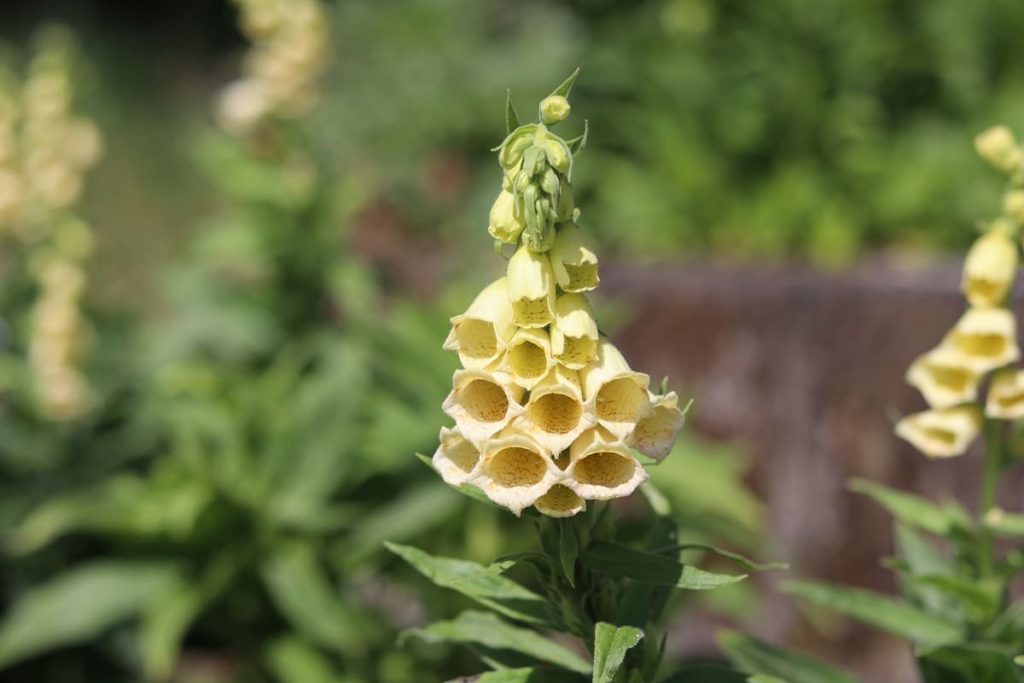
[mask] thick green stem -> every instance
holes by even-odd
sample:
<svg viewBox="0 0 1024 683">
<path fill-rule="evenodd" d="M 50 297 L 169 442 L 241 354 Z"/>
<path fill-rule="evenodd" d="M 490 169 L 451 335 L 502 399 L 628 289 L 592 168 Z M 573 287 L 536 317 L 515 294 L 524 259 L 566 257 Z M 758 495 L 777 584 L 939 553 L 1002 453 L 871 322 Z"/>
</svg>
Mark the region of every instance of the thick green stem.
<svg viewBox="0 0 1024 683">
<path fill-rule="evenodd" d="M 978 554 L 979 571 L 982 577 L 990 577 L 994 574 L 995 558 L 994 538 L 992 532 L 985 527 L 985 516 L 996 506 L 1000 472 L 1001 474 L 1004 448 L 1004 431 L 1002 421 L 987 418 L 985 425 L 985 464 L 978 512 L 979 534 Z"/>
</svg>

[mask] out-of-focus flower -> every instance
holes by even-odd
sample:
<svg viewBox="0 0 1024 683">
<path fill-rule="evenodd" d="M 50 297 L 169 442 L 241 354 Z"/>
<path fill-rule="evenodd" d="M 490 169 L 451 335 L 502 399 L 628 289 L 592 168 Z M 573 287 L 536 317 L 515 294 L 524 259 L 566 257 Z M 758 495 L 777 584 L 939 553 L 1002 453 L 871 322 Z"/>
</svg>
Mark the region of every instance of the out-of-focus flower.
<svg viewBox="0 0 1024 683">
<path fill-rule="evenodd" d="M 447 484 L 454 486 L 461 486 L 467 483 L 478 472 L 481 461 L 480 451 L 456 429 L 442 428 L 439 436 L 440 444 L 432 458 L 433 465 Z"/>
<path fill-rule="evenodd" d="M 1008 420 L 1015 420 L 1024 418 L 1024 371 L 1017 369 L 1005 370 L 995 374 L 989 387 L 985 410 L 987 417 Z"/>
<path fill-rule="evenodd" d="M 975 138 L 975 146 L 980 156 L 996 168 L 1005 172 L 1012 172 L 1018 169 L 1024 161 L 1024 156 L 1012 132 L 1005 126 L 999 125 L 984 131 Z"/>
<path fill-rule="evenodd" d="M 962 279 L 962 291 L 972 306 L 979 307 L 992 307 L 999 306 L 1004 302 L 1016 279 L 1018 268 L 1018 245 L 1010 236 L 1009 231 L 997 226 L 991 229 L 975 241 L 968 253 L 964 265 Z"/>
<path fill-rule="evenodd" d="M 502 277 L 489 285 L 474 300 L 465 313 L 451 318 L 452 328 L 444 344 L 444 349 L 456 351 L 464 367 L 469 368 L 478 368 L 486 366 L 499 358 L 515 331 L 515 327 L 512 322 L 512 310 L 506 278 Z"/>
<path fill-rule="evenodd" d="M 963 364 L 980 374 L 985 373 L 1013 362 L 1019 359 L 1020 353 L 1017 343 L 1015 318 L 1010 311 L 1000 308 L 973 308 L 966 311 L 946 337 L 943 344 L 961 355 Z"/>
<path fill-rule="evenodd" d="M 599 335 L 597 325 L 590 306 L 584 295 L 569 293 L 557 297 L 555 309 L 555 321 L 551 328 L 552 353 L 559 362 L 570 368 L 579 370 L 597 358 L 597 342 Z"/>
<path fill-rule="evenodd" d="M 651 395 L 652 414 L 638 422 L 634 430 L 627 440 L 627 444 L 644 454 L 660 462 L 670 453 L 681 430 L 685 423 L 685 413 L 679 406 L 678 395 L 673 391 L 663 395 Z"/>
<path fill-rule="evenodd" d="M 504 373 L 485 369 L 467 369 L 456 371 L 453 377 L 453 389 L 444 402 L 442 408 L 456 423 L 463 436 L 479 447 L 492 436 L 503 429 L 522 413 L 523 409 L 519 402 L 524 391 Z"/>
<path fill-rule="evenodd" d="M 576 372 L 556 365 L 543 380 L 533 388 L 522 416 L 518 418 L 517 424 L 521 430 L 531 433 L 537 441 L 555 455 L 568 448 L 579 435 L 596 424 L 596 419 L 584 406 L 582 389 Z"/>
<path fill-rule="evenodd" d="M 546 255 L 533 252 L 525 246 L 520 246 L 508 262 L 508 289 L 513 311 L 513 320 L 516 325 L 528 328 L 543 327 L 554 321 L 554 313 L 556 289 L 554 276 Z"/>
<path fill-rule="evenodd" d="M 582 231 L 573 225 L 567 223 L 558 230 L 551 252 L 551 263 L 556 281 L 563 290 L 574 293 L 590 291 L 599 286 L 598 265 L 597 256 L 588 245 Z"/>
<path fill-rule="evenodd" d="M 932 408 L 948 408 L 976 400 L 980 375 L 965 361 L 964 354 L 948 346 L 939 346 L 916 359 L 907 371 L 906 379 L 908 383 L 918 389 Z"/>
<path fill-rule="evenodd" d="M 583 498 L 600 500 L 622 497 L 630 494 L 649 477 L 646 472 L 633 456 L 629 449 L 616 435 L 598 426 L 586 432 L 574 442 L 570 450 L 570 463 L 567 473 L 570 478 L 567 485 Z"/>
<path fill-rule="evenodd" d="M 546 493 L 536 500 L 534 507 L 543 514 L 552 517 L 570 517 L 586 509 L 586 501 L 569 488 L 563 484 L 555 484 Z"/>
<path fill-rule="evenodd" d="M 542 328 L 520 328 L 513 335 L 509 342 L 502 369 L 508 373 L 514 382 L 526 390 L 530 390 L 547 375 L 555 363 L 551 353 L 551 344 L 546 330 Z"/>
<path fill-rule="evenodd" d="M 598 360 L 580 371 L 586 403 L 600 425 L 621 439 L 627 438 L 638 422 L 651 414 L 652 408 L 648 392 L 649 375 L 632 371 L 620 352 L 606 339 L 602 338 L 598 344 Z"/>
<path fill-rule="evenodd" d="M 525 223 L 517 214 L 515 207 L 515 199 L 512 193 L 503 189 L 499 194 L 490 210 L 488 231 L 491 236 L 504 243 L 513 244 L 517 242 L 525 227 Z"/>
<path fill-rule="evenodd" d="M 509 429 L 488 440 L 483 449 L 483 462 L 479 473 L 473 481 L 491 500 L 518 515 L 523 509 L 532 505 L 562 478 L 562 473 L 554 464 L 546 450 L 530 436 L 514 429 Z"/>
<path fill-rule="evenodd" d="M 954 408 L 927 411 L 907 416 L 898 422 L 895 429 L 896 434 L 912 444 L 925 455 L 932 458 L 945 458 L 960 455 L 966 450 L 979 434 L 982 421 L 980 410 L 975 406 L 963 406 Z"/>
</svg>

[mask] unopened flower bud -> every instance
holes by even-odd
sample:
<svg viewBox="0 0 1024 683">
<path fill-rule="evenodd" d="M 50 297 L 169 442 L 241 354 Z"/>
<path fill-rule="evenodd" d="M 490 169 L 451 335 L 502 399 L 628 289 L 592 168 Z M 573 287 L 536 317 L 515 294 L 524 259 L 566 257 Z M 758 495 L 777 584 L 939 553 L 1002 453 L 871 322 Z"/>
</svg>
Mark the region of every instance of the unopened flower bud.
<svg viewBox="0 0 1024 683">
<path fill-rule="evenodd" d="M 586 509 L 586 501 L 581 498 L 569 488 L 562 484 L 556 484 L 534 503 L 535 510 L 547 516 L 558 518 L 571 517 Z"/>
<path fill-rule="evenodd" d="M 571 158 L 571 154 L 566 143 L 559 138 L 553 137 L 549 137 L 544 141 L 543 146 L 545 155 L 549 164 L 560 173 L 564 173 L 569 169 Z"/>
<path fill-rule="evenodd" d="M 483 462 L 479 473 L 473 481 L 493 502 L 507 508 L 517 515 L 525 508 L 533 504 L 562 478 L 562 474 L 554 464 L 548 452 L 530 436 L 514 429 L 508 429 L 485 443 L 483 451 Z"/>
<path fill-rule="evenodd" d="M 584 499 L 606 500 L 630 495 L 648 476 L 627 447 L 616 435 L 598 426 L 582 434 L 570 447 L 570 465 L 567 472 L 571 480 L 566 484 Z"/>
<path fill-rule="evenodd" d="M 999 306 L 1004 302 L 1016 279 L 1018 266 L 1018 247 L 1007 231 L 997 226 L 991 229 L 976 240 L 969 251 L 965 260 L 962 279 L 962 291 L 972 306 L 981 307 Z"/>
<path fill-rule="evenodd" d="M 512 309 L 509 297 L 507 279 L 503 277 L 497 280 L 484 289 L 474 300 L 466 312 L 451 318 L 452 329 L 444 344 L 444 349 L 456 351 L 464 367 L 469 368 L 481 368 L 493 362 L 501 355 L 515 330 L 512 320 Z"/>
<path fill-rule="evenodd" d="M 978 135 L 975 139 L 975 147 L 980 156 L 997 169 L 1007 172 L 1013 172 L 1020 167 L 1024 158 L 1013 133 L 1005 126 L 1000 125 L 989 129 Z"/>
<path fill-rule="evenodd" d="M 1006 193 L 1003 202 L 1003 210 L 1009 218 L 1019 225 L 1024 225 L 1024 190 L 1016 189 Z"/>
<path fill-rule="evenodd" d="M 533 135 L 536 130 L 536 126 L 528 125 L 520 128 L 513 132 L 506 140 L 499 151 L 498 155 L 499 163 L 506 169 L 510 169 L 522 160 L 525 151 L 530 148 L 533 142 Z"/>
<path fill-rule="evenodd" d="M 522 413 L 523 409 L 519 402 L 524 390 L 511 382 L 510 378 L 504 373 L 482 369 L 457 370 L 453 376 L 453 389 L 444 402 L 442 408 L 455 422 L 464 437 L 479 447 L 492 436 L 503 429 Z"/>
<path fill-rule="evenodd" d="M 552 267 L 558 284 L 564 291 L 576 293 L 590 291 L 596 288 L 600 282 L 597 269 L 598 259 L 581 230 L 571 224 L 565 224 L 558 229 L 550 254 Z"/>
<path fill-rule="evenodd" d="M 895 429 L 896 435 L 912 444 L 927 457 L 936 458 L 943 458 L 961 455 L 970 445 L 978 435 L 982 421 L 981 413 L 975 406 L 965 406 L 940 410 L 931 410 L 907 416 L 898 422 Z"/>
<path fill-rule="evenodd" d="M 626 441 L 630 446 L 660 462 L 670 453 L 685 422 L 685 414 L 678 404 L 678 395 L 673 391 L 663 395 L 650 395 L 653 412 L 647 417 L 638 422 L 634 431 Z"/>
<path fill-rule="evenodd" d="M 596 416 L 599 424 L 620 438 L 625 438 L 634 430 L 636 423 L 652 414 L 652 408 L 648 391 L 649 375 L 632 371 L 621 354 L 609 340 L 602 338 L 598 343 L 598 359 L 579 372 L 584 389 L 584 394 L 588 407 Z"/>
<path fill-rule="evenodd" d="M 490 210 L 488 232 L 494 238 L 508 244 L 513 244 L 517 242 L 525 226 L 524 222 L 517 215 L 515 208 L 515 199 L 511 192 L 502 189 Z"/>
<path fill-rule="evenodd" d="M 552 353 L 557 361 L 570 368 L 579 370 L 597 358 L 598 329 L 591 308 L 583 294 L 567 293 L 557 297 L 555 311 L 555 320 L 551 330 Z"/>
<path fill-rule="evenodd" d="M 571 108 L 569 101 L 565 97 L 558 95 L 552 95 L 543 99 L 540 104 L 540 108 L 541 120 L 548 125 L 553 125 L 566 119 L 569 115 Z"/>
<path fill-rule="evenodd" d="M 1020 353 L 1017 343 L 1015 317 L 1010 311 L 1000 308 L 975 308 L 967 310 L 944 340 L 943 345 L 960 354 L 963 364 L 980 375 L 1013 362 L 1019 359 Z"/>
<path fill-rule="evenodd" d="M 508 263 L 508 286 L 509 296 L 512 306 L 514 323 L 521 327 L 543 327 L 554 320 L 555 291 L 556 287 L 551 265 L 546 255 L 533 252 L 525 246 L 520 246 Z"/>
<path fill-rule="evenodd" d="M 1002 371 L 994 375 L 989 388 L 985 410 L 986 417 L 1008 420 L 1018 420 L 1024 417 L 1024 371 L 1017 369 Z"/>
<path fill-rule="evenodd" d="M 940 346 L 914 360 L 907 372 L 906 379 L 908 383 L 918 389 L 932 408 L 943 409 L 976 400 L 980 376 L 965 360 L 962 353 L 947 346 Z"/>
</svg>

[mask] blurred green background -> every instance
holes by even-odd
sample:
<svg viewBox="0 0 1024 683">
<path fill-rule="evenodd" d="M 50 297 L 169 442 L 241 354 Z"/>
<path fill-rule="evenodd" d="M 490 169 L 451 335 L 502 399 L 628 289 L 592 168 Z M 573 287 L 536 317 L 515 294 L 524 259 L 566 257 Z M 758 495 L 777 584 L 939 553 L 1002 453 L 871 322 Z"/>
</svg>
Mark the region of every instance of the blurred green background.
<svg viewBox="0 0 1024 683">
<path fill-rule="evenodd" d="M 505 88 L 524 113 L 578 64 L 571 127 L 589 119 L 591 138 L 574 179 L 584 227 L 595 234 L 609 263 L 688 261 L 805 264 L 832 270 L 879 258 L 916 259 L 966 247 L 974 220 L 992 214 L 1000 188 L 973 153 L 971 136 L 998 121 L 1013 125 L 1024 116 L 1024 4 L 1010 0 L 645 1 L 343 0 L 326 4 L 331 45 L 319 106 L 290 127 L 285 152 L 262 155 L 217 131 L 212 114 L 216 94 L 236 76 L 246 47 L 230 4 L 214 0 L 158 4 L 108 0 L 53 0 L 0 6 L 0 35 L 14 64 L 23 62 L 39 26 L 59 21 L 76 35 L 75 109 L 98 122 L 106 147 L 79 210 L 96 232 L 87 296 L 92 343 L 86 372 L 98 396 L 90 415 L 69 424 L 49 421 L 33 408 L 26 359 L 34 286 L 19 279 L 21 252 L 6 246 L 0 269 L 4 322 L 0 438 L 0 522 L 5 556 L 0 564 L 0 680 L 79 681 L 432 681 L 469 672 L 464 653 L 416 643 L 395 647 L 396 631 L 459 607 L 379 552 L 382 539 L 413 541 L 435 552 L 484 561 L 529 543 L 529 528 L 448 491 L 412 454 L 432 452 L 454 359 L 440 350 L 448 320 L 499 267 L 484 228 L 501 175 L 489 149 L 502 139 Z M 762 506 L 742 483 L 746 457 L 693 439 L 680 446 L 657 474 L 690 534 L 752 552 L 764 548 Z M 738 591 L 705 608 L 741 620 L 757 614 L 751 595 Z M 627 320 L 623 307 L 606 302 L 608 332 Z M 642 519 L 641 502 L 625 507 L 627 518 Z"/>
</svg>

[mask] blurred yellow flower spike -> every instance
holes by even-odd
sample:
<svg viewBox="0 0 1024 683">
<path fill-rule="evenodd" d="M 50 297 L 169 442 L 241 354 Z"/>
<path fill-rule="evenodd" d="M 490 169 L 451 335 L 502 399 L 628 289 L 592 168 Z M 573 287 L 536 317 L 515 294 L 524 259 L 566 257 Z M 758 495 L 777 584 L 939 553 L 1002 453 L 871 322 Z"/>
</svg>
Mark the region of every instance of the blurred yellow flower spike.
<svg viewBox="0 0 1024 683">
<path fill-rule="evenodd" d="M 633 431 L 637 423 L 651 414 L 652 408 L 648 391 L 649 375 L 632 371 L 619 351 L 607 339 L 603 338 L 598 342 L 598 359 L 580 372 L 587 407 L 596 417 L 599 424 L 623 440 Z"/>
<path fill-rule="evenodd" d="M 518 516 L 524 508 L 532 505 L 564 476 L 554 464 L 547 450 L 530 436 L 510 428 L 484 444 L 482 465 L 479 473 L 471 482 L 477 486 L 495 503 L 507 508 Z"/>
<path fill-rule="evenodd" d="M 916 359 L 907 371 L 906 382 L 918 389 L 932 408 L 948 408 L 961 404 L 976 401 L 980 375 L 967 364 L 962 353 L 948 346 L 939 346 Z"/>
<path fill-rule="evenodd" d="M 895 428 L 896 435 L 909 442 L 925 455 L 932 458 L 944 458 L 962 455 L 978 435 L 982 424 L 982 417 L 979 409 L 974 405 L 937 410 L 930 410 L 908 416 L 899 421 Z"/>
<path fill-rule="evenodd" d="M 444 344 L 444 349 L 456 351 L 464 367 L 469 368 L 483 368 L 499 358 L 515 331 L 515 327 L 512 322 L 512 309 L 509 298 L 506 278 L 502 277 L 489 285 L 475 299 L 465 313 L 451 318 L 452 329 Z"/>
<path fill-rule="evenodd" d="M 593 414 L 585 409 L 580 381 L 576 372 L 557 365 L 531 392 L 523 414 L 516 422 L 520 429 L 531 434 L 542 445 L 553 453 L 559 453 L 568 448 L 579 435 L 596 424 Z"/>
<path fill-rule="evenodd" d="M 1019 359 L 1020 353 L 1017 343 L 1016 322 L 1013 314 L 1009 310 L 998 308 L 973 308 L 966 311 L 946 337 L 942 344 L 962 355 L 963 364 L 980 374 L 1002 367 Z"/>
<path fill-rule="evenodd" d="M 563 224 L 557 232 L 553 246 L 550 252 L 551 262 L 558 285 L 567 292 L 577 293 L 591 291 L 599 285 L 598 264 L 597 256 L 589 246 L 582 230 L 571 224 Z"/>
<path fill-rule="evenodd" d="M 477 474 L 481 461 L 480 451 L 456 429 L 442 428 L 440 434 L 440 444 L 432 458 L 433 465 L 447 484 L 454 486 L 461 486 L 467 483 Z"/>
<path fill-rule="evenodd" d="M 506 189 L 502 189 L 490 210 L 488 232 L 494 238 L 506 244 L 513 244 L 517 243 L 525 227 L 525 223 L 516 213 L 514 195 Z"/>
<path fill-rule="evenodd" d="M 648 476 L 645 470 L 633 456 L 629 448 L 617 436 L 598 426 L 582 434 L 570 447 L 570 464 L 567 471 L 569 478 L 567 484 L 577 495 L 590 500 L 606 500 L 630 495 Z"/>
<path fill-rule="evenodd" d="M 523 409 L 519 403 L 524 391 L 512 382 L 505 373 L 483 369 L 456 370 L 453 377 L 453 389 L 444 402 L 442 408 L 454 421 L 464 437 L 479 447 L 491 437 L 503 429 L 522 413 Z"/>
<path fill-rule="evenodd" d="M 556 301 L 555 320 L 551 330 L 552 352 L 556 360 L 567 367 L 579 370 L 597 358 L 598 328 L 590 306 L 585 295 L 569 293 L 559 296 Z"/>
<path fill-rule="evenodd" d="M 571 517 L 586 509 L 586 502 L 571 489 L 562 484 L 556 484 L 534 503 L 535 510 L 546 516 L 560 518 Z"/>
<path fill-rule="evenodd" d="M 512 381 L 524 389 L 530 390 L 547 375 L 555 363 L 551 353 L 551 345 L 547 332 L 542 328 L 521 328 L 515 332 L 508 344 L 508 349 L 501 368 L 510 375 Z"/>
<path fill-rule="evenodd" d="M 647 417 L 638 422 L 634 431 L 627 440 L 627 444 L 644 454 L 660 462 L 671 452 L 680 431 L 685 423 L 685 414 L 679 406 L 678 395 L 673 391 L 666 394 L 650 396 L 653 412 Z"/>
<path fill-rule="evenodd" d="M 1013 133 L 1006 126 L 1000 125 L 984 131 L 975 138 L 975 147 L 980 156 L 997 169 L 1009 173 L 1016 171 L 1024 161 L 1024 157 Z"/>
<path fill-rule="evenodd" d="M 1007 230 L 997 226 L 991 229 L 977 239 L 968 252 L 964 265 L 962 279 L 962 291 L 973 307 L 994 307 L 1002 305 L 1013 287 L 1017 275 L 1019 262 L 1018 246 Z"/>
<path fill-rule="evenodd" d="M 1016 420 L 1024 418 L 1024 371 L 1016 369 L 1002 371 L 994 375 L 989 388 L 985 410 L 986 417 L 1008 420 Z"/>
<path fill-rule="evenodd" d="M 516 325 L 528 328 L 543 327 L 554 321 L 554 313 L 556 289 L 554 276 L 548 259 L 544 254 L 533 252 L 525 246 L 520 246 L 508 263 L 508 290 L 513 312 L 513 320 Z"/>
</svg>

